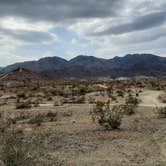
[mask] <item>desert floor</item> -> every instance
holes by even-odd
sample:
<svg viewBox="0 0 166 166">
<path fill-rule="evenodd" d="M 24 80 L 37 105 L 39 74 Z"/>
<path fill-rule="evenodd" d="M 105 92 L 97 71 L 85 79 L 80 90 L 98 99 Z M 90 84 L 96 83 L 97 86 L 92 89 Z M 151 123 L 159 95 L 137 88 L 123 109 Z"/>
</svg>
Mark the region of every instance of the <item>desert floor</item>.
<svg viewBox="0 0 166 166">
<path fill-rule="evenodd" d="M 26 110 L 16 110 L 13 103 L 6 105 L 0 107 L 1 113 L 5 110 L 4 116 L 9 116 L 14 117 L 18 114 L 24 112 L 31 114 L 39 113 L 44 113 L 50 111 L 58 113 L 58 120 L 56 121 L 43 122 L 40 126 L 30 125 L 21 120 L 17 122 L 16 127 L 22 130 L 26 138 L 31 138 L 35 135 L 37 140 L 35 144 L 33 144 L 32 152 L 36 153 L 40 152 L 40 159 L 37 165 L 53 165 L 90 166 L 166 166 L 166 120 L 163 118 L 158 118 L 155 111 L 155 106 L 165 106 L 165 104 L 160 103 L 157 98 L 163 91 L 144 90 L 140 95 L 141 102 L 134 115 L 128 116 L 124 116 L 120 129 L 118 130 L 107 131 L 92 122 L 91 116 L 89 114 L 94 105 L 86 103 L 84 104 L 65 104 L 61 106 L 56 106 L 50 101 L 40 105 L 39 107 L 33 108 Z M 93 95 L 92 93 L 87 95 Z M 57 160 L 57 163 L 53 163 Z"/>
</svg>

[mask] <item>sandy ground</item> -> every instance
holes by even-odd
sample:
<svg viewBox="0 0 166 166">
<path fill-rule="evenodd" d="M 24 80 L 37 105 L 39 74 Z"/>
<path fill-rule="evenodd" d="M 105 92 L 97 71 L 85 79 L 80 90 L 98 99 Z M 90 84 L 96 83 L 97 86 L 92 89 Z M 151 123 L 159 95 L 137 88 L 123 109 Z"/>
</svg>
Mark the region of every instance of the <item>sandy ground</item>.
<svg viewBox="0 0 166 166">
<path fill-rule="evenodd" d="M 166 103 L 162 103 L 158 100 L 158 96 L 162 94 L 164 92 L 162 91 L 155 91 L 151 90 L 147 90 L 143 92 L 142 92 L 139 97 L 141 101 L 141 104 L 140 102 L 139 107 L 155 107 L 159 106 L 163 107 L 166 106 Z M 46 103 L 44 104 L 40 104 L 40 106 L 44 106 L 47 107 L 55 105 L 52 103 Z M 116 104 L 112 104 L 110 105 L 114 105 Z"/>
<path fill-rule="evenodd" d="M 141 93 L 140 97 L 141 101 L 140 106 L 147 106 L 151 107 L 162 106 L 166 106 L 166 105 L 165 103 L 161 103 L 158 99 L 158 96 L 162 94 L 164 92 L 162 91 L 157 91 L 148 90 L 144 91 L 143 93 Z"/>
<path fill-rule="evenodd" d="M 165 119 L 157 119 L 154 111 L 154 107 L 159 106 L 165 106 L 165 104 L 160 103 L 157 99 L 159 95 L 163 93 L 162 91 L 155 91 L 147 90 L 140 95 L 141 102 L 136 114 L 130 117 L 125 117 L 120 131 L 112 131 L 108 132 L 104 131 L 97 126 L 92 123 L 90 118 L 88 114 L 92 106 L 90 105 L 82 106 L 84 105 L 79 106 L 73 105 L 70 109 L 74 111 L 73 116 L 70 120 L 66 119 L 60 127 L 58 131 L 64 132 L 64 140 L 67 139 L 66 142 L 67 149 L 71 149 L 66 151 L 65 147 L 62 146 L 63 156 L 66 158 L 70 158 L 69 162 L 79 166 L 120 166 L 166 166 L 166 130 Z M 71 124 L 74 119 L 75 124 Z"/>
<path fill-rule="evenodd" d="M 39 146 L 34 146 L 34 151 L 40 151 L 41 154 L 47 154 L 56 161 L 57 155 L 60 160 L 65 160 L 67 166 L 166 166 L 166 119 L 159 119 L 155 113 L 154 108 L 157 105 L 162 105 L 156 98 L 163 92 L 159 91 L 145 91 L 140 96 L 142 102 L 134 115 L 124 117 L 122 123 L 120 130 L 110 131 L 106 131 L 96 124 L 93 123 L 89 114 L 91 109 L 94 107 L 90 104 L 72 104 L 54 107 L 53 104 L 43 104 L 39 107 L 28 110 L 34 113 L 36 112 L 55 111 L 59 113 L 59 118 L 57 122 L 51 122 L 43 123 L 41 126 L 34 129 L 32 126 L 23 125 L 25 133 L 29 131 L 42 134 L 38 140 Z M 7 110 L 14 114 L 12 106 L 5 106 L 0 108 L 3 110 Z M 71 116 L 63 116 L 70 111 Z M 40 166 L 44 166 L 48 164 L 41 163 Z"/>
<path fill-rule="evenodd" d="M 45 124 L 39 129 L 48 135 L 47 140 L 43 139 L 42 138 L 41 142 L 48 142 L 48 145 L 44 145 L 45 151 L 51 153 L 51 155 L 58 155 L 72 165 L 81 166 L 128 166 L 166 166 L 166 130 L 165 119 L 160 119 L 156 118 L 155 114 L 153 109 L 149 108 L 144 108 L 142 107 L 137 110 L 136 114 L 130 117 L 124 117 L 122 125 L 120 130 L 114 131 L 105 131 L 97 125 L 93 124 L 89 116 L 89 112 L 92 107 L 89 105 L 85 106 L 81 105 L 75 105 L 71 107 L 61 107 L 58 111 L 72 110 L 73 117 L 62 118 L 61 121 L 55 124 Z"/>
</svg>

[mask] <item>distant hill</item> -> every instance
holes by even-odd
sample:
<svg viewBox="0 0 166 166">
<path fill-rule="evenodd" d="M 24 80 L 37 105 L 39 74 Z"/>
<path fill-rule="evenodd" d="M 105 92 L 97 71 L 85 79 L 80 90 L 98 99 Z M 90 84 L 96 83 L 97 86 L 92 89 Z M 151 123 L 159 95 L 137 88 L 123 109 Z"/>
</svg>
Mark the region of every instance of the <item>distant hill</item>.
<svg viewBox="0 0 166 166">
<path fill-rule="evenodd" d="M 42 85 L 40 84 L 44 85 L 44 84 L 49 82 L 49 83 L 54 81 L 50 78 L 46 76 L 44 76 L 35 72 L 30 71 L 30 70 L 19 68 L 17 69 L 12 71 L 7 73 L 7 74 L 0 75 L 0 84 L 3 85 L 1 84 L 5 85 L 9 85 L 9 84 L 13 86 L 14 88 L 14 85 L 18 85 L 37 84 L 35 83 Z"/>
<path fill-rule="evenodd" d="M 11 71 L 15 70 L 18 68 L 23 68 L 31 70 L 48 76 L 57 77 L 61 77 L 61 78 L 65 77 L 69 78 L 70 77 L 84 78 L 85 77 L 120 77 L 145 76 L 166 76 L 166 58 L 150 54 L 129 54 L 123 57 L 116 57 L 112 59 L 106 59 L 98 58 L 91 56 L 87 56 L 81 55 L 74 58 L 68 61 L 64 59 L 57 57 L 51 57 L 43 58 L 38 61 L 32 61 L 20 63 L 15 63 L 17 64 L 10 65 L 2 69 L 2 73 L 7 73 Z"/>
</svg>

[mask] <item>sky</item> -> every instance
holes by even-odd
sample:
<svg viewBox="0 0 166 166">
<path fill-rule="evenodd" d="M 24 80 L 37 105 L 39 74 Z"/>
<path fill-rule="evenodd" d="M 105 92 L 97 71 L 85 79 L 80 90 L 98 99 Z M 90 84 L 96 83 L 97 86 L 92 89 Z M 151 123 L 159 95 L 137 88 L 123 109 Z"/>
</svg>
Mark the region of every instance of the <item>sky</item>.
<svg viewBox="0 0 166 166">
<path fill-rule="evenodd" d="M 5 66 L 17 62 L 36 60 L 45 57 L 52 56 L 56 56 L 64 58 L 68 60 L 79 55 L 87 55 L 110 59 L 116 56 L 123 56 L 127 54 L 138 53 L 149 53 L 166 57 L 166 0 L 0 0 L 0 66 Z"/>
</svg>

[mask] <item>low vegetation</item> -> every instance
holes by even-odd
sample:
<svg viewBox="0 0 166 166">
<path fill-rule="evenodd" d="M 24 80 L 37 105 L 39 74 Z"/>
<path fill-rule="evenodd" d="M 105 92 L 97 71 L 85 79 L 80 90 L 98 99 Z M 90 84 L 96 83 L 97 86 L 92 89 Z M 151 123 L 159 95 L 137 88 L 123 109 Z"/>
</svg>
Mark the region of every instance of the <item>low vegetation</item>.
<svg viewBox="0 0 166 166">
<path fill-rule="evenodd" d="M 2 135 L 2 143 L 3 141 L 2 149 L 0 155 L 3 163 L 7 166 L 30 166 L 34 165 L 33 160 L 33 158 L 29 152 L 29 147 L 30 147 L 27 143 L 27 145 L 23 142 L 22 133 L 18 133 L 18 132 L 12 129 L 11 129 L 7 131 L 7 132 Z"/>
<path fill-rule="evenodd" d="M 120 127 L 122 120 L 122 116 L 123 106 L 121 105 L 117 105 L 112 107 L 110 106 L 110 102 L 105 103 L 99 102 L 98 101 L 95 107 L 91 112 L 92 117 L 93 121 L 98 123 L 99 125 L 104 127 L 105 129 L 109 130 L 114 129 L 118 129 Z"/>
<path fill-rule="evenodd" d="M 130 95 L 127 99 L 125 104 L 124 105 L 124 114 L 129 115 L 130 115 L 134 114 L 137 107 L 139 103 L 139 100 L 136 98 Z"/>
<path fill-rule="evenodd" d="M 165 165 L 164 161 L 162 161 L 163 149 L 165 146 L 165 129 L 166 107 L 157 107 L 154 112 L 155 103 L 161 106 L 165 106 L 165 92 L 158 97 L 161 92 L 155 89 L 166 90 L 166 85 L 164 80 L 156 81 L 152 81 L 148 78 L 134 78 L 125 80 L 106 80 L 78 81 L 74 80 L 67 82 L 58 83 L 55 81 L 49 84 L 33 84 L 29 83 L 19 87 L 11 88 L 5 88 L 5 84 L 0 90 L 0 163 L 9 166 L 26 166 L 30 165 L 35 166 L 57 166 L 110 165 L 110 155 L 112 156 L 111 161 L 111 165 L 122 165 L 127 166 L 132 164 L 136 166 L 141 165 Z M 158 146 L 157 141 L 160 143 L 160 149 Z M 104 158 L 100 159 L 100 156 L 104 156 Z M 140 102 L 145 99 L 143 103 Z"/>
<path fill-rule="evenodd" d="M 166 103 L 166 93 L 159 95 L 158 99 L 159 99 L 160 102 L 165 103 Z"/>
<path fill-rule="evenodd" d="M 157 112 L 159 118 L 166 118 L 166 107 L 158 107 L 156 108 Z"/>
<path fill-rule="evenodd" d="M 31 108 L 32 104 L 31 106 L 31 101 L 27 100 L 29 101 L 24 101 L 16 103 L 16 109 L 27 109 Z"/>
</svg>

